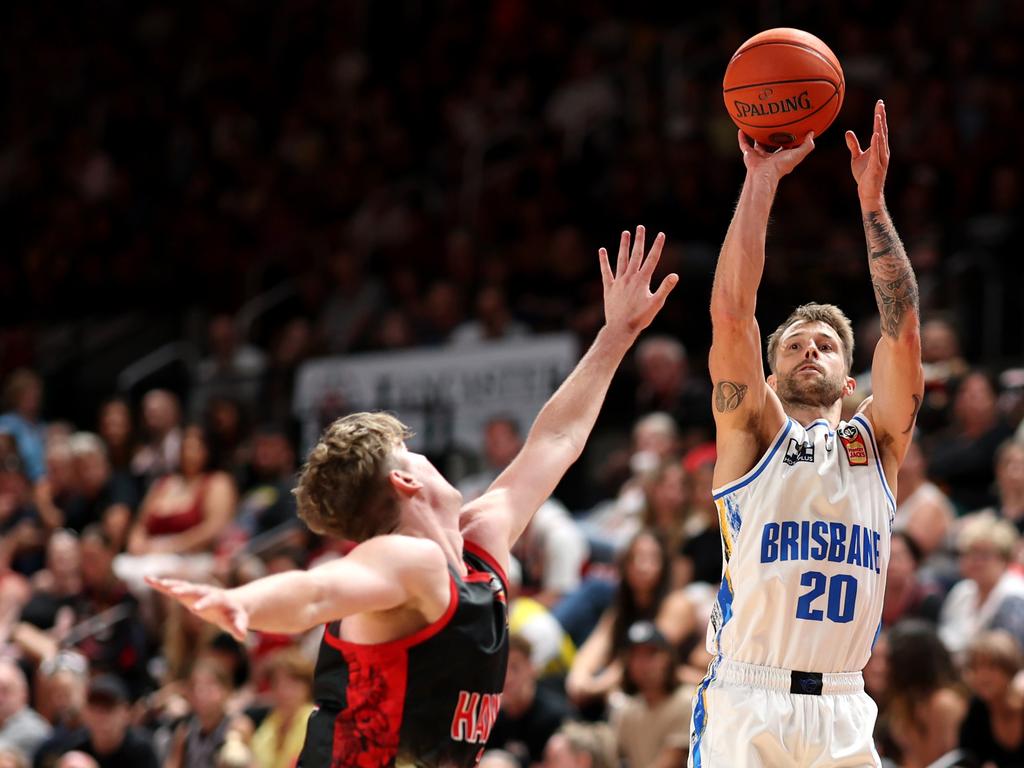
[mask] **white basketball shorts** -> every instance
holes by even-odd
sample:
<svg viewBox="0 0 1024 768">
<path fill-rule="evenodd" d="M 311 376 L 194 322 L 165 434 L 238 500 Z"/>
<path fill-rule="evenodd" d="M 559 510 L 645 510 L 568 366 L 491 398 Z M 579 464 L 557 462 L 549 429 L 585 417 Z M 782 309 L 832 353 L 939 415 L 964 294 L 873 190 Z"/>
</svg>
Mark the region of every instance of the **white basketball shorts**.
<svg viewBox="0 0 1024 768">
<path fill-rule="evenodd" d="M 822 674 L 798 672 L 716 659 L 694 697 L 691 730 L 690 768 L 876 768 L 881 765 L 872 737 L 877 711 L 876 705 L 864 691 L 861 673 Z"/>
</svg>

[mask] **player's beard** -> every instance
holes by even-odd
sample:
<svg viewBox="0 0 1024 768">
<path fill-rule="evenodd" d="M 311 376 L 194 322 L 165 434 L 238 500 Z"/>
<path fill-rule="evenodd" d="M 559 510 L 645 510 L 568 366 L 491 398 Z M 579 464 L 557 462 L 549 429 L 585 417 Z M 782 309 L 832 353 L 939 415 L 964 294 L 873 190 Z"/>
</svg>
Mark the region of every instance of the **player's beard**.
<svg viewBox="0 0 1024 768">
<path fill-rule="evenodd" d="M 793 370 L 790 374 L 777 376 L 776 392 L 783 402 L 797 406 L 808 407 L 831 406 L 842 397 L 845 383 L 845 376 L 841 375 L 829 376 L 827 373 L 819 377 L 801 379 L 797 378 L 797 370 Z"/>
</svg>

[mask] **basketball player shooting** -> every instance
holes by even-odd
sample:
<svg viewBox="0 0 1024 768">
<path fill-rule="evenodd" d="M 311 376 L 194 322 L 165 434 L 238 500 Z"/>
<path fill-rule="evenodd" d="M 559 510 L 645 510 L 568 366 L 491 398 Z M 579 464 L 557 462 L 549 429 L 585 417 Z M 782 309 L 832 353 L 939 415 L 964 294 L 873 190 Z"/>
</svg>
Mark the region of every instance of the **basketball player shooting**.
<svg viewBox="0 0 1024 768">
<path fill-rule="evenodd" d="M 591 347 L 539 414 L 520 453 L 481 497 L 464 506 L 460 494 L 425 457 L 406 448 L 407 429 L 389 413 L 363 413 L 346 416 L 329 426 L 309 456 L 298 483 L 299 514 L 314 531 L 360 542 L 346 557 L 312 569 L 269 576 L 232 590 L 168 579 L 148 579 L 151 585 L 242 641 L 248 629 L 293 634 L 326 624 L 315 674 L 314 695 L 318 709 L 310 719 L 299 766 L 306 768 L 413 766 L 474 766 L 481 755 L 498 711 L 506 670 L 508 643 L 506 574 L 511 547 L 584 447 L 616 369 L 633 342 L 663 306 L 679 276 L 669 274 L 652 295 L 649 287 L 665 241 L 661 233 L 644 259 L 645 231 L 639 226 L 631 249 L 629 232 L 622 233 L 614 274 L 605 249 L 599 251 L 606 322 Z"/>
<path fill-rule="evenodd" d="M 878 709 L 864 692 L 862 674 L 880 625 L 897 472 L 909 444 L 923 390 L 916 279 L 884 203 L 883 189 L 890 156 L 884 104 L 877 102 L 870 145 L 863 151 L 854 133 L 846 133 L 867 241 L 870 273 L 883 331 L 872 360 L 872 394 L 849 421 L 841 420 L 842 398 L 855 390 L 850 373 L 854 340 L 849 319 L 834 305 L 807 304 L 797 308 L 766 340 L 770 375 L 765 379 L 754 302 L 764 266 L 767 222 L 778 183 L 813 150 L 813 133 L 795 148 L 771 153 L 739 136 L 747 177 L 718 261 L 711 302 L 713 341 L 710 358 L 718 454 L 714 480 L 725 559 L 723 579 L 708 634 L 709 649 L 715 656 L 694 698 L 690 766 L 779 768 L 879 766 L 871 735 Z"/>
</svg>

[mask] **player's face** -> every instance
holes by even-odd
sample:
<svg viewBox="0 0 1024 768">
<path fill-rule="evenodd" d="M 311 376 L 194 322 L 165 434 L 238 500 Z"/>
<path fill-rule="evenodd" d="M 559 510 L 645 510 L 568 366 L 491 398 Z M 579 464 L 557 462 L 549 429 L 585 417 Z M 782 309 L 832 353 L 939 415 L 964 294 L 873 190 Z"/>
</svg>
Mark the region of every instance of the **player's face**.
<svg viewBox="0 0 1024 768">
<path fill-rule="evenodd" d="M 773 386 L 784 403 L 802 406 L 830 406 L 846 394 L 848 387 L 852 386 L 852 380 L 846 374 L 846 366 L 841 342 L 835 330 L 826 323 L 818 322 L 794 323 L 784 331 L 776 353 L 776 369 Z"/>
</svg>

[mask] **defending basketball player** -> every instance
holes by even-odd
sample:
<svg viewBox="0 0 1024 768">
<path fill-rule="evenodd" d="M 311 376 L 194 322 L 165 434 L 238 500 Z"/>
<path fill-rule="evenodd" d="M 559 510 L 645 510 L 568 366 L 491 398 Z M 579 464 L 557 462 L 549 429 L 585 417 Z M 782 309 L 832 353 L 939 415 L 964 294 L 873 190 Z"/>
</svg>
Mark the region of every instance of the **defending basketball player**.
<svg viewBox="0 0 1024 768">
<path fill-rule="evenodd" d="M 390 414 L 354 414 L 331 424 L 309 456 L 296 490 L 300 515 L 313 530 L 360 542 L 347 557 L 313 569 L 274 575 L 231 590 L 173 580 L 151 579 L 150 584 L 242 640 L 249 629 L 292 634 L 326 624 L 316 671 L 314 693 L 318 709 L 310 719 L 300 767 L 475 766 L 497 715 L 507 662 L 506 574 L 510 548 L 585 446 L 614 373 L 628 349 L 664 304 L 679 277 L 670 274 L 652 295 L 649 287 L 665 241 L 661 233 L 644 259 L 644 229 L 639 226 L 631 251 L 629 232 L 622 233 L 614 274 L 604 248 L 600 252 L 606 322 L 588 352 L 539 414 L 520 453 L 482 496 L 463 507 L 460 494 L 425 457 L 406 449 L 407 429 Z"/>
<path fill-rule="evenodd" d="M 691 766 L 846 767 L 879 765 L 871 737 L 877 710 L 863 690 L 862 673 L 880 624 L 897 471 L 907 450 L 923 390 L 916 279 L 884 203 L 883 189 L 890 156 L 884 104 L 877 102 L 870 145 L 863 151 L 852 131 L 846 134 L 867 240 L 870 272 L 883 330 L 872 361 L 872 395 L 849 421 L 841 420 L 842 399 L 855 389 L 850 373 L 854 340 L 849 321 L 836 306 L 813 304 L 801 306 L 767 338 L 768 378 L 764 375 L 755 300 L 764 265 L 766 227 L 776 187 L 813 149 L 813 133 L 799 147 L 770 153 L 739 135 L 747 176 L 719 258 L 712 295 L 713 344 L 710 359 L 718 453 L 714 479 L 725 557 L 723 580 L 707 638 L 714 659 L 694 701 Z"/>
</svg>

